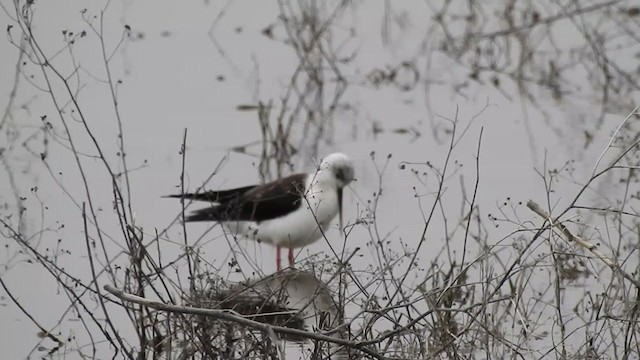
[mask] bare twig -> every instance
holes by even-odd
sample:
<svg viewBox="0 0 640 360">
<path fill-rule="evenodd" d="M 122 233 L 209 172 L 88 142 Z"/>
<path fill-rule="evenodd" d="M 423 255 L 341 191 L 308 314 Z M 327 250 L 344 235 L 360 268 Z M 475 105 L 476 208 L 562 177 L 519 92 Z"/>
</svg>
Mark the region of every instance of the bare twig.
<svg viewBox="0 0 640 360">
<path fill-rule="evenodd" d="M 632 283 L 638 288 L 640 288 L 640 282 L 637 280 L 630 274 L 626 272 L 618 265 L 601 252 L 596 245 L 589 242 L 578 236 L 574 235 L 568 230 L 564 224 L 556 219 L 553 218 L 535 202 L 532 200 L 527 201 L 527 207 L 544 219 L 549 222 L 551 228 L 557 231 L 569 241 L 574 242 L 593 253 L 594 255 L 616 273 L 621 275 Z"/>
<path fill-rule="evenodd" d="M 176 313 L 199 315 L 208 316 L 237 323 L 254 329 L 266 332 L 272 331 L 279 334 L 283 334 L 294 335 L 320 341 L 324 341 L 341 345 L 361 351 L 377 359 L 388 359 L 365 346 L 361 346 L 358 342 L 351 341 L 318 333 L 278 326 L 274 326 L 247 319 L 233 310 L 227 310 L 207 309 L 166 304 L 150 300 L 134 295 L 127 293 L 110 285 L 105 285 L 104 289 L 123 301 L 130 302 L 159 310 Z"/>
</svg>

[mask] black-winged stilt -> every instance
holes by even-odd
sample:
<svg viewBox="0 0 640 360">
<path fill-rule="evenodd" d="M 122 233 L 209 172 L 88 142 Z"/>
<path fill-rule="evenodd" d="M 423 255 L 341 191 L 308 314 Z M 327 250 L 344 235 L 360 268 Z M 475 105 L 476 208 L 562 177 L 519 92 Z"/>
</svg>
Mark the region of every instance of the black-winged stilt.
<svg viewBox="0 0 640 360">
<path fill-rule="evenodd" d="M 339 214 L 340 231 L 342 231 L 342 189 L 354 179 L 353 165 L 348 157 L 341 153 L 332 153 L 323 159 L 319 167 L 314 172 L 295 174 L 266 184 L 247 186 L 228 190 L 172 195 L 168 197 L 206 201 L 212 203 L 211 207 L 196 210 L 186 218 L 186 222 L 201 221 L 221 221 L 232 233 L 246 238 L 271 244 L 277 247 L 277 269 L 281 271 L 281 246 L 289 249 L 288 257 L 290 266 L 294 264 L 293 249 L 303 247 L 320 239 L 335 216 Z"/>
</svg>

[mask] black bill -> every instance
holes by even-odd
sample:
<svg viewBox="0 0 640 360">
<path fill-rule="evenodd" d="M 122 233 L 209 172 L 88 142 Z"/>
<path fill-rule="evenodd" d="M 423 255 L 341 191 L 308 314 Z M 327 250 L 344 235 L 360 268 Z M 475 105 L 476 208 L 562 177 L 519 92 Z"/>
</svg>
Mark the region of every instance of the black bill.
<svg viewBox="0 0 640 360">
<path fill-rule="evenodd" d="M 343 224 L 342 205 L 343 190 L 342 188 L 338 188 L 337 191 L 338 202 L 339 216 L 339 227 L 341 234 L 343 231 Z"/>
</svg>

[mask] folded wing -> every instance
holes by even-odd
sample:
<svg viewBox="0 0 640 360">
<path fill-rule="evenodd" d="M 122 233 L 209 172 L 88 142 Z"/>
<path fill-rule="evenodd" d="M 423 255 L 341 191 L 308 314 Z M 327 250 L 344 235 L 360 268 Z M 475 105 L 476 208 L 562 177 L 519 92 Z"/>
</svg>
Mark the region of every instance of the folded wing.
<svg viewBox="0 0 640 360">
<path fill-rule="evenodd" d="M 213 206 L 194 211 L 185 220 L 189 222 L 196 221 L 252 221 L 259 222 L 283 216 L 296 210 L 302 205 L 306 182 L 307 174 L 295 174 L 267 184 L 252 186 L 220 191 L 210 191 L 194 194 L 170 195 L 170 197 L 212 202 Z"/>
</svg>

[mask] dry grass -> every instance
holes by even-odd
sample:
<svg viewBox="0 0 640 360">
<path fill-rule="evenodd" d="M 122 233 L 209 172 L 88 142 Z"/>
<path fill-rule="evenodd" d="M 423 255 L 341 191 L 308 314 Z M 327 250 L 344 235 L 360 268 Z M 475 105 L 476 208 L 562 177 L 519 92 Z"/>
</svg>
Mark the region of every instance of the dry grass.
<svg viewBox="0 0 640 360">
<path fill-rule="evenodd" d="M 345 234 L 348 239 L 356 227 L 369 234 L 368 250 L 375 255 L 366 269 L 354 268 L 350 260 L 363 250 L 334 250 L 329 257 L 309 260 L 301 269 L 318 278 L 338 310 L 331 326 L 302 327 L 303 312 L 287 306 L 288 298 L 276 296 L 277 290 L 246 297 L 201 255 L 200 241 L 183 230 L 183 253 L 169 261 L 162 256 L 166 229 L 150 232 L 136 224 L 132 202 L 131 167 L 126 158 L 128 139 L 118 107 L 117 82 L 111 75 L 110 58 L 132 32 L 124 27 L 121 41 L 109 49 L 103 38 L 104 14 L 81 13 L 88 31 L 64 34 L 72 70 L 68 72 L 43 49 L 32 31 L 36 2 L 2 2 L 4 12 L 13 20 L 6 32 L 18 51 L 13 90 L 0 125 L 9 146 L 0 149 L 0 163 L 6 170 L 15 202 L 0 219 L 7 256 L 0 276 L 20 262 L 34 263 L 68 300 L 68 306 L 56 324 L 45 325 L 1 277 L 5 304 L 16 307 L 37 329 L 39 336 L 33 352 L 52 359 L 70 357 L 147 359 L 282 358 L 281 337 L 308 342 L 311 350 L 302 352 L 302 358 L 318 359 L 330 357 L 339 347 L 351 358 L 402 359 L 519 358 L 591 359 L 600 358 L 634 359 L 640 356 L 638 229 L 640 216 L 633 205 L 639 194 L 637 149 L 640 139 L 634 121 L 640 114 L 627 95 L 639 86 L 628 65 L 609 50 L 615 33 L 637 47 L 638 9 L 619 2 L 570 2 L 562 12 L 547 4 L 512 0 L 493 8 L 473 1 L 426 1 L 434 22 L 424 40 L 437 45 L 422 49 L 415 58 L 368 72 L 359 83 L 374 88 L 395 86 L 401 91 L 411 91 L 423 84 L 426 99 L 433 84 L 426 74 L 435 51 L 470 71 L 450 85 L 462 97 L 470 83 L 490 84 L 511 98 L 515 88 L 519 98 L 545 113 L 540 96 L 550 95 L 557 102 L 584 95 L 569 79 L 583 71 L 602 112 L 587 139 L 597 136 L 605 111 L 628 112 L 586 179 L 574 179 L 570 167 L 538 170 L 548 198 L 534 200 L 527 206 L 509 197 L 490 214 L 475 201 L 482 190 L 482 130 L 475 140 L 469 131 L 476 119 L 451 119 L 433 128 L 434 138 L 450 145 L 437 163 L 400 163 L 424 187 L 415 189 L 424 220 L 420 236 L 401 248 L 388 246 L 390 239 L 378 228 L 377 213 L 391 156 L 370 158 L 380 185 Z M 355 11 L 358 5 L 352 2 L 280 1 L 278 21 L 263 30 L 264 37 L 288 45 L 299 59 L 281 99 L 240 106 L 240 111 L 255 111 L 262 134 L 261 142 L 239 145 L 231 150 L 255 155 L 263 182 L 282 176 L 294 160 L 316 157 L 332 140 L 338 111 L 354 107 L 343 96 L 352 83 L 344 73 L 356 55 L 341 52 L 336 39 L 348 42 L 354 35 L 342 26 L 347 11 Z M 14 118 L 16 90 L 25 81 L 42 90 L 52 101 L 51 113 L 42 117 L 42 127 L 35 136 L 43 145 L 33 152 L 30 138 L 21 144 L 57 179 L 49 162 L 48 141 L 56 141 L 68 148 L 83 184 L 75 203 L 86 248 L 82 269 L 64 264 L 64 246 L 45 247 L 40 240 L 47 228 L 30 235 L 24 220 L 37 216 L 35 210 L 26 210 L 12 160 L 21 128 Z M 85 117 L 74 47 L 80 41 L 96 41 L 101 49 L 114 116 L 118 152 L 115 157 L 103 151 L 105 139 L 94 132 Z M 80 137 L 88 141 L 110 180 L 110 189 L 96 189 L 87 177 L 83 153 L 75 146 Z M 461 141 L 477 141 L 474 167 L 465 176 L 473 176 L 472 189 L 467 188 L 455 158 Z M 555 46 L 554 23 L 570 23 L 586 40 L 571 50 Z M 96 192 L 112 193 L 113 214 L 120 228 L 116 239 L 105 232 Z M 384 41 L 390 41 L 389 31 L 404 24 L 388 1 L 381 32 Z M 556 203 L 556 186 L 573 181 L 580 185 L 569 203 L 562 207 Z M 389 131 L 414 140 L 422 135 L 416 128 L 386 128 L 374 123 L 373 136 Z M 428 242 L 435 222 L 444 223 L 442 249 Z M 64 332 L 72 319 L 89 342 L 78 343 Z M 233 253 L 231 270 L 256 272 L 256 279 L 268 278 L 257 269 L 244 269 Z M 185 130 L 182 147 L 182 190 L 184 185 L 188 137 Z M 25 63 L 39 70 L 39 84 L 25 77 Z M 509 228 L 504 238 L 492 238 L 489 227 Z M 428 263 L 419 257 L 428 246 L 433 257 Z M 184 219 L 185 203 L 181 212 L 167 228 Z M 533 30 L 547 34 L 533 42 Z M 461 203 L 455 213 L 445 204 Z M 214 43 L 217 18 L 209 35 Z M 29 193 L 39 199 L 36 187 Z M 541 41 L 553 50 L 542 50 Z"/>
</svg>

